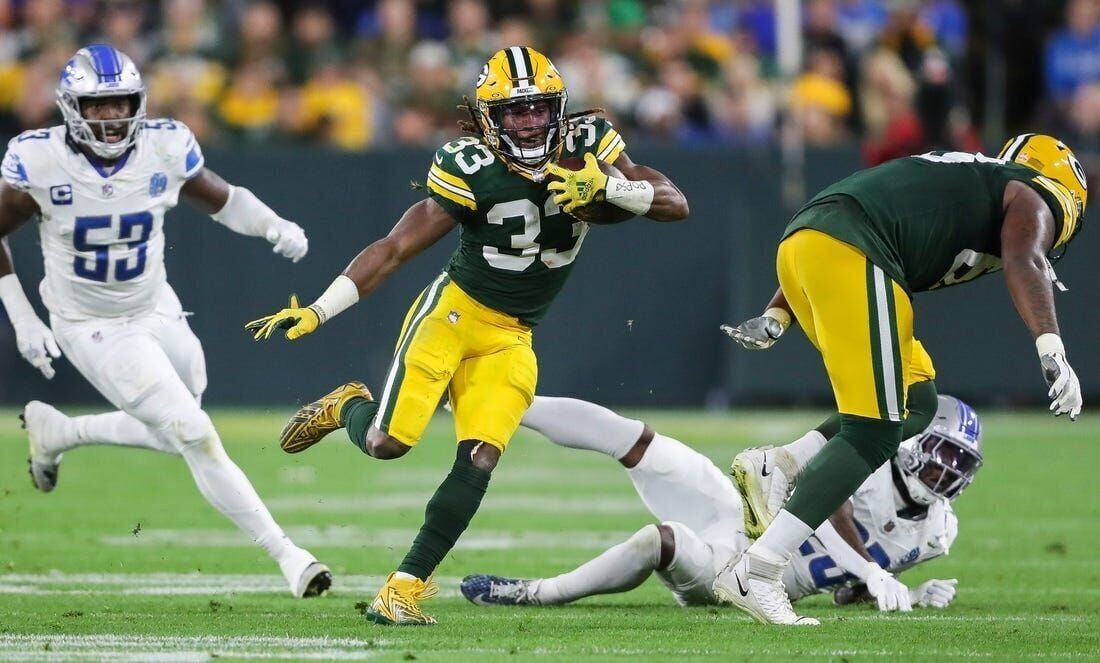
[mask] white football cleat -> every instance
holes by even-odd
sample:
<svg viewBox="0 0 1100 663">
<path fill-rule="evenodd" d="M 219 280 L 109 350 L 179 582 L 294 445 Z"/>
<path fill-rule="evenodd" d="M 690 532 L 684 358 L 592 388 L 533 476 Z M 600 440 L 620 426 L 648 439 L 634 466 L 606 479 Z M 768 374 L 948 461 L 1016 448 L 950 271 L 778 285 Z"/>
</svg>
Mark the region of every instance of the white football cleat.
<svg viewBox="0 0 1100 663">
<path fill-rule="evenodd" d="M 783 507 L 793 489 L 799 473 L 796 458 L 785 449 L 767 446 L 747 449 L 736 455 L 731 468 L 731 473 L 744 505 L 743 514 L 746 535 L 752 540 L 759 537 Z"/>
<path fill-rule="evenodd" d="M 717 576 L 711 589 L 719 603 L 732 605 L 744 611 L 762 623 L 797 626 L 816 626 L 821 623 L 816 619 L 797 615 L 793 610 L 787 593 L 781 579 L 786 564 L 771 563 L 756 555 L 746 552 L 739 558 L 733 558 Z"/>
<path fill-rule="evenodd" d="M 319 562 L 314 556 L 304 549 L 298 548 L 286 559 L 280 563 L 280 567 L 293 595 L 297 598 L 308 598 L 324 596 L 331 587 L 333 578 L 330 569 L 325 565 Z"/>
<path fill-rule="evenodd" d="M 27 430 L 29 443 L 29 472 L 35 487 L 44 492 L 51 492 L 56 486 L 58 481 L 59 465 L 63 454 L 51 452 L 51 442 L 60 438 L 64 433 L 64 427 L 68 420 L 67 416 L 48 404 L 37 401 L 29 401 L 19 416 L 23 426 Z"/>
</svg>

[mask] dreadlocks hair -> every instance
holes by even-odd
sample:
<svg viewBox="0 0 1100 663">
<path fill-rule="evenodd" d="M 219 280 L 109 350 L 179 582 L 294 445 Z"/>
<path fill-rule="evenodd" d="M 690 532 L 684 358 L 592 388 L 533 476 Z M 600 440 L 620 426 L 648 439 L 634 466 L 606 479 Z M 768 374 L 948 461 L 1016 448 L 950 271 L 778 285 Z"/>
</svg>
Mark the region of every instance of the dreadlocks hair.
<svg viewBox="0 0 1100 663">
<path fill-rule="evenodd" d="M 469 115 L 469 119 L 465 119 L 459 120 L 458 125 L 462 132 L 479 136 L 483 136 L 484 132 L 477 120 L 477 115 L 473 105 L 469 100 L 467 96 L 463 95 L 463 103 L 457 106 L 458 109 L 464 111 Z M 568 114 L 565 119 L 569 123 L 588 116 L 602 114 L 606 113 L 605 109 L 598 107 L 586 110 Z"/>
</svg>

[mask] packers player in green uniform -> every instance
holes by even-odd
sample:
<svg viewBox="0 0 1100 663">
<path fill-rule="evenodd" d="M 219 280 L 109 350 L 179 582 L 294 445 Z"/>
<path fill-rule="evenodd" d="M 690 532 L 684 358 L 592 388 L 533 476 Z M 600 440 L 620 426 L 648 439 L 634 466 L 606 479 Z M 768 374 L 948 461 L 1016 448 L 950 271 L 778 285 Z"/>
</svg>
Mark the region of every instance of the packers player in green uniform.
<svg viewBox="0 0 1100 663">
<path fill-rule="evenodd" d="M 387 236 L 366 247 L 311 306 L 301 307 L 292 296 L 289 307 L 248 325 L 260 340 L 285 327 L 288 340 L 303 337 L 374 290 L 400 266 L 459 226 L 459 246 L 442 273 L 421 293 L 408 312 L 379 399 L 360 382 L 345 384 L 297 412 L 281 434 L 281 448 L 292 453 L 306 449 L 334 429 L 345 428 L 353 443 L 375 459 L 397 459 L 416 445 L 445 391 L 453 410 L 458 447 L 452 470 L 427 504 L 425 522 L 398 570 L 390 575 L 367 611 L 368 619 L 381 624 L 430 624 L 436 621 L 423 613 L 419 604 L 437 591 L 430 577 L 476 513 L 494 468 L 536 392 L 537 366 L 531 342 L 532 330 L 563 286 L 586 236 L 585 207 L 601 201 L 658 221 L 679 221 L 688 215 L 687 199 L 662 173 L 630 161 L 622 138 L 607 121 L 588 113 L 568 116 L 566 85 L 549 59 L 530 47 L 508 47 L 491 56 L 477 80 L 475 105 L 467 104 L 474 134 L 448 143 L 436 152 L 427 176 L 428 197 L 409 208 Z M 574 171 L 555 165 L 565 157 L 584 158 L 584 168 Z"/>
<path fill-rule="evenodd" d="M 896 160 L 856 173 L 820 192 L 796 214 L 784 232 L 776 257 L 780 288 L 762 315 L 727 331 L 744 345 L 757 348 L 771 346 L 791 321 L 790 312 L 822 355 L 840 414 L 840 429 L 802 471 L 792 495 L 778 514 L 756 513 L 757 518 L 770 524 L 742 557 L 731 562 L 715 581 L 714 592 L 763 622 L 814 626 L 818 620 L 795 615 L 779 580 L 794 550 L 877 468 L 896 453 L 901 439 L 914 350 L 912 294 L 962 283 L 1001 269 L 1016 309 L 1033 336 L 1055 414 L 1077 418 L 1083 406 L 1079 381 L 1068 363 L 1055 312 L 1052 285 L 1058 283 L 1047 255 L 1066 246 L 1080 230 L 1088 194 L 1083 168 L 1066 145 L 1049 135 L 1025 134 L 1010 140 L 997 158 L 958 152 L 934 152 Z M 770 478 L 766 467 L 737 477 L 741 493 L 755 496 Z"/>
</svg>

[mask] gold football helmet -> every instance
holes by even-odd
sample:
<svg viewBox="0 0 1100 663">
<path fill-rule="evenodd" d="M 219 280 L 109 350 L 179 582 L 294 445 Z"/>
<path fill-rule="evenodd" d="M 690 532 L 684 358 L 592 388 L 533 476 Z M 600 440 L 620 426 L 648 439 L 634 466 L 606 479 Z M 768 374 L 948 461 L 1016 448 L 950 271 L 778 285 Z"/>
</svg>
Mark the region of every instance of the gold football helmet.
<svg viewBox="0 0 1100 663">
<path fill-rule="evenodd" d="M 1008 140 L 997 157 L 1028 166 L 1059 186 L 1053 193 L 1063 202 L 1065 222 L 1061 234 L 1055 242 L 1055 247 L 1068 243 L 1083 225 L 1083 216 L 1087 201 L 1087 183 L 1084 169 L 1072 151 L 1063 142 L 1049 135 L 1037 134 L 1023 134 Z"/>
<path fill-rule="evenodd" d="M 545 164 L 558 158 L 569 123 L 566 113 L 567 95 L 565 83 L 549 58 L 532 48 L 524 46 L 513 46 L 497 51 L 485 64 L 476 83 L 476 101 L 474 117 L 487 145 L 511 167 L 529 176 L 536 176 Z M 521 119 L 517 122 L 514 117 L 526 116 L 527 124 Z"/>
</svg>

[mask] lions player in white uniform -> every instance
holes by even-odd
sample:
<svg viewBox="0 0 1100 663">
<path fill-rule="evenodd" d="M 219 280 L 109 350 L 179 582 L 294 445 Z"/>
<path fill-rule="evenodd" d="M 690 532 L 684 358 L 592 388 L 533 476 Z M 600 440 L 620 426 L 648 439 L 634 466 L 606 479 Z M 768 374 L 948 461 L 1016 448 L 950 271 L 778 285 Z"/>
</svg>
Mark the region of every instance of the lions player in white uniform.
<svg viewBox="0 0 1100 663">
<path fill-rule="evenodd" d="M 656 433 L 640 421 L 627 419 L 597 405 L 572 399 L 537 397 L 521 422 L 562 446 L 599 451 L 618 459 L 625 467 L 644 504 L 661 523 L 644 527 L 629 539 L 570 572 L 552 578 L 519 580 L 487 575 L 467 576 L 460 588 L 470 601 L 480 605 L 561 604 L 592 595 L 630 591 L 655 572 L 681 605 L 709 605 L 721 603 L 711 590 L 715 577 L 732 556 L 735 560 L 751 543 L 744 533 L 741 497 L 731 481 L 707 458 L 676 440 Z M 980 428 L 974 411 L 957 399 L 941 395 L 933 423 L 920 435 L 903 443 L 898 458 L 885 464 L 865 482 L 852 498 L 800 548 L 800 552 L 783 577 L 791 601 L 820 592 L 837 590 L 837 603 L 851 603 L 870 595 L 877 599 L 879 609 L 909 611 L 913 605 L 944 608 L 954 599 L 956 580 L 930 580 L 911 590 L 894 577 L 914 565 L 946 554 L 957 535 L 957 520 L 950 503 L 971 481 L 981 462 Z"/>
<path fill-rule="evenodd" d="M 46 493 L 55 487 L 62 453 L 80 445 L 103 444 L 148 448 L 183 456 L 202 495 L 277 561 L 295 597 L 322 595 L 331 584 L 331 572 L 307 551 L 294 545 L 278 526 L 243 473 L 226 454 L 213 424 L 199 404 L 206 385 L 205 358 L 164 272 L 164 213 L 176 205 L 180 196 L 237 233 L 267 238 L 277 254 L 296 261 L 305 255 L 309 245 L 301 227 L 280 217 L 245 188 L 230 185 L 204 166 L 203 154 L 189 128 L 171 119 L 145 120 L 146 94 L 140 74 L 130 58 L 107 44 L 95 44 L 79 50 L 66 65 L 56 89 L 64 125 L 21 134 L 10 141 L 2 165 L 0 188 L 0 239 L 28 219 L 37 216 L 45 266 L 40 292 L 51 318 L 49 328 L 37 318 L 14 272 L 5 241 L 0 254 L 0 298 L 15 329 L 19 352 L 49 379 L 55 374 L 50 362 L 62 353 L 119 412 L 70 418 L 45 403 L 29 402 L 22 415 L 30 440 L 30 470 L 35 485 Z"/>
</svg>

